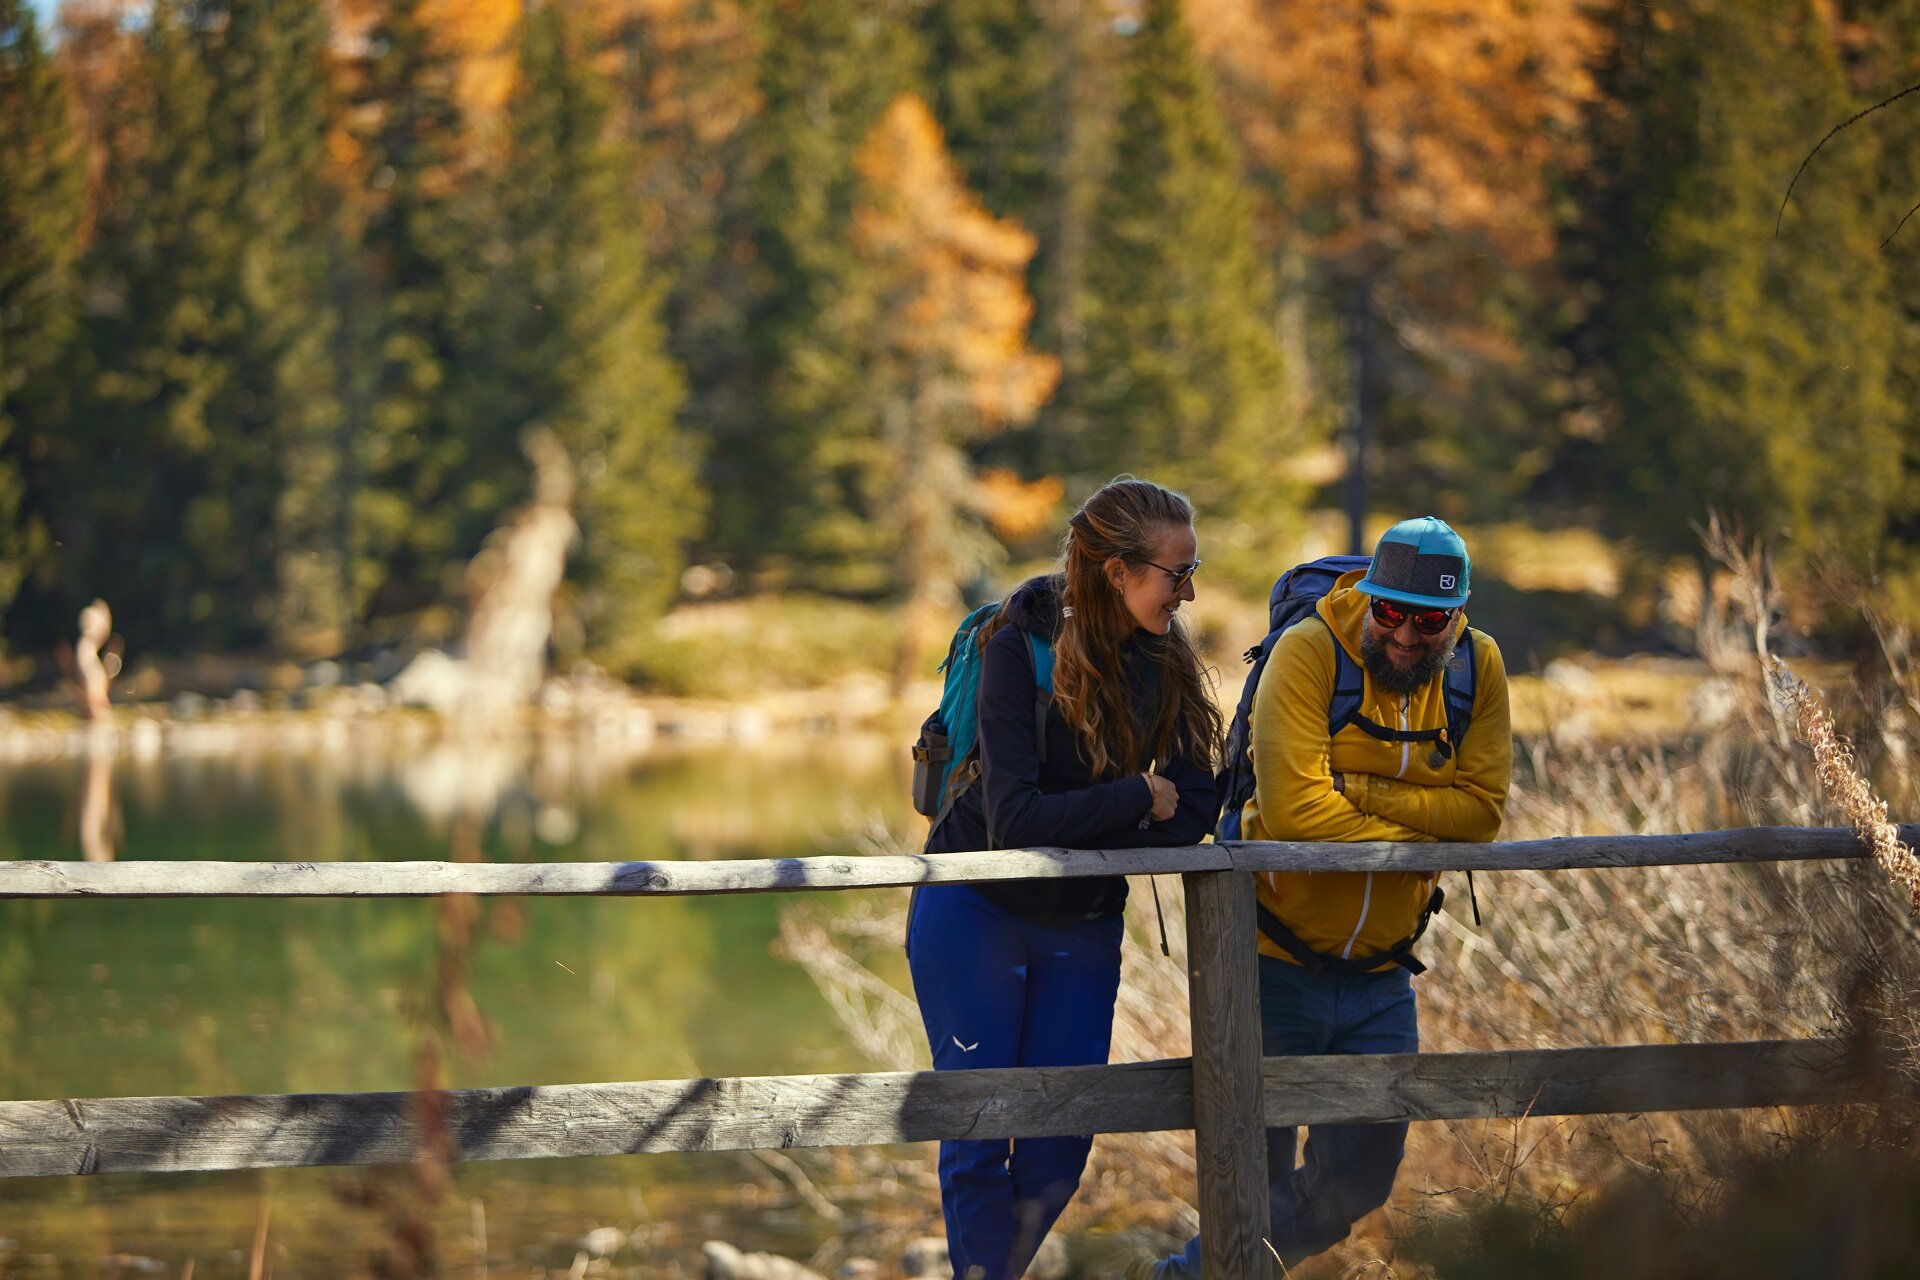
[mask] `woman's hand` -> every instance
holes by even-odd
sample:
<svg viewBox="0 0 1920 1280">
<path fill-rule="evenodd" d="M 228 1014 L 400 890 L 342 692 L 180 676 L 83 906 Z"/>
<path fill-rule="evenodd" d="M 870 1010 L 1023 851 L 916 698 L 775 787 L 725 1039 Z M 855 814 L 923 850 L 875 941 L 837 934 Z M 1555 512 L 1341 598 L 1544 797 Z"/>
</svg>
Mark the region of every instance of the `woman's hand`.
<svg viewBox="0 0 1920 1280">
<path fill-rule="evenodd" d="M 1147 817 L 1152 821 L 1164 821 L 1172 817 L 1176 811 L 1178 802 L 1178 790 L 1170 780 L 1149 772 L 1143 774 L 1150 788 L 1152 803 Z"/>
</svg>

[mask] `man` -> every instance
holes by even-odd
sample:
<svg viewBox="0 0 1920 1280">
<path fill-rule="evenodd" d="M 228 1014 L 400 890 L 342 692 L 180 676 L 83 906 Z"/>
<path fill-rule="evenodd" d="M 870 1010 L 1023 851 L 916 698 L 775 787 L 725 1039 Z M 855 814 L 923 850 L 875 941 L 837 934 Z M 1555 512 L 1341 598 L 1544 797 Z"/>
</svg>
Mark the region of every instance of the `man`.
<svg viewBox="0 0 1920 1280">
<path fill-rule="evenodd" d="M 1466 633 L 1471 568 L 1464 542 L 1446 523 L 1430 516 L 1402 521 L 1383 535 L 1367 568 L 1343 574 L 1307 617 L 1279 636 L 1257 687 L 1250 716 L 1254 794 L 1241 814 L 1244 839 L 1282 841 L 1491 841 L 1499 832 L 1510 781 L 1511 745 L 1507 681 L 1498 647 L 1482 632 Z M 1437 899 L 1432 873 L 1268 872 L 1257 877 L 1262 1048 L 1267 1056 L 1412 1052 L 1418 1048 L 1417 1014 L 1409 978 L 1422 969 L 1411 948 Z M 1387 1200 L 1403 1153 L 1406 1124 L 1312 1126 L 1297 1168 L 1293 1128 L 1268 1130 L 1271 1244 L 1288 1267 L 1346 1238 L 1354 1222 Z M 1200 1275 L 1197 1236 L 1183 1253 L 1135 1270 L 1156 1280 L 1189 1280 Z M 1349 687 L 1356 667 L 1361 681 L 1358 708 L 1335 707 L 1336 686 Z"/>
</svg>

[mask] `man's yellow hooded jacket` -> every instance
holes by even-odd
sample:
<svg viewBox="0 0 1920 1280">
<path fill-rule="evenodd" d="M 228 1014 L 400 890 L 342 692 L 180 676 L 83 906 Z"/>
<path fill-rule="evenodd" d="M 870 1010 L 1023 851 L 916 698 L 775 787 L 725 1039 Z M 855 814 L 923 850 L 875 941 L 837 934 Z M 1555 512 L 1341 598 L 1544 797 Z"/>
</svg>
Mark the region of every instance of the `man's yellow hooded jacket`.
<svg viewBox="0 0 1920 1280">
<path fill-rule="evenodd" d="M 1511 776 L 1511 735 L 1507 680 L 1498 646 L 1483 632 L 1475 632 L 1476 696 L 1470 724 L 1458 751 L 1435 767 L 1428 743 L 1384 742 L 1349 724 L 1328 740 L 1328 716 L 1335 676 L 1334 643 L 1343 645 L 1364 674 L 1360 641 L 1371 598 L 1353 589 L 1364 572 L 1346 573 L 1317 605 L 1317 617 L 1303 619 L 1280 637 L 1263 672 L 1249 716 L 1255 792 L 1243 811 L 1242 833 L 1249 840 L 1352 841 L 1491 841 L 1499 832 Z M 1258 877 L 1258 899 L 1309 947 L 1324 954 L 1359 960 L 1382 952 L 1413 932 L 1436 877 L 1412 872 L 1322 872 L 1265 872 Z M 1369 719 L 1390 729 L 1418 730 L 1445 727 L 1447 711 L 1441 678 L 1408 697 L 1377 689 L 1366 676 L 1360 711 Z M 1262 953 L 1292 960 L 1263 934 L 1258 941 Z M 1455 619 L 1456 629 L 1467 625 L 1463 610 Z M 1334 774 L 1341 774 L 1344 794 L 1334 787 Z"/>
</svg>

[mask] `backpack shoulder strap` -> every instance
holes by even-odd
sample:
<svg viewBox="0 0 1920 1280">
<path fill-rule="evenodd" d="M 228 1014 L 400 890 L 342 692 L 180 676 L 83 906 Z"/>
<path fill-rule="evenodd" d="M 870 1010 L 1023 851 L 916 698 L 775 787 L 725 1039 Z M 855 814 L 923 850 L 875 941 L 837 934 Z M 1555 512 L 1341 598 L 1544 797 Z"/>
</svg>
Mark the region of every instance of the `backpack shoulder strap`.
<svg viewBox="0 0 1920 1280">
<path fill-rule="evenodd" d="M 1474 630 L 1470 627 L 1465 629 L 1448 666 L 1445 678 L 1445 689 L 1449 740 L 1456 752 L 1470 725 L 1477 693 L 1477 651 L 1474 641 Z"/>
<path fill-rule="evenodd" d="M 1334 655 L 1334 679 L 1328 717 L 1329 739 L 1358 718 L 1364 694 L 1364 672 L 1351 656 L 1337 634 L 1317 611 L 1315 615 L 1327 626 L 1332 639 Z"/>
<path fill-rule="evenodd" d="M 1047 758 L 1046 716 L 1052 698 L 1053 688 L 1054 651 L 1051 641 L 1033 632 L 1025 632 L 1033 664 L 1035 683 L 1035 701 L 1034 708 L 1037 757 L 1043 765 Z"/>
<path fill-rule="evenodd" d="M 997 613 L 1001 605 L 996 600 L 975 608 L 961 621 L 937 670 L 944 676 L 941 702 L 930 722 L 936 722 L 946 741 L 938 753 L 927 751 L 928 764 L 938 769 L 939 803 L 932 814 L 926 847 L 930 847 L 957 801 L 978 777 L 977 715 L 981 661 L 980 629 Z"/>
<path fill-rule="evenodd" d="M 1353 723 L 1374 737 L 1389 741 L 1428 741 L 1442 738 L 1439 730 L 1401 731 L 1377 725 L 1360 713 L 1365 675 L 1335 636 L 1335 686 L 1329 709 L 1329 737 Z M 1444 687 L 1446 710 L 1445 751 L 1455 753 L 1470 725 L 1477 691 L 1476 651 L 1472 628 L 1466 629 L 1445 672 Z"/>
<path fill-rule="evenodd" d="M 1050 640 L 1032 632 L 1026 632 L 1034 665 L 1036 689 L 1044 695 L 1051 696 L 1053 688 L 1054 650 Z"/>
</svg>

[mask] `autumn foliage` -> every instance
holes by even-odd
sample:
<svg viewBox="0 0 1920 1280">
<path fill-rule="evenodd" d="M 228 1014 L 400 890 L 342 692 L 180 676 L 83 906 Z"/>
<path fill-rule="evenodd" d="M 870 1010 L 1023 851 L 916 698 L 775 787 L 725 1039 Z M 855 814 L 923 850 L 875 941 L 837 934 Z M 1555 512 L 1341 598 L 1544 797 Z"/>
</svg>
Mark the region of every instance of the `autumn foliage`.
<svg viewBox="0 0 1920 1280">
<path fill-rule="evenodd" d="M 579 456 L 582 530 L 560 642 L 621 663 L 697 561 L 740 590 L 799 589 L 951 612 L 959 592 L 992 592 L 1075 498 L 1122 470 L 1150 475 L 1195 497 L 1213 580 L 1259 591 L 1340 489 L 1358 517 L 1418 501 L 1449 519 L 1581 522 L 1660 556 L 1690 546 L 1707 504 L 1792 541 L 1795 560 L 1845 559 L 1920 617 L 1920 422 L 1912 405 L 1912 234 L 1875 249 L 1915 201 L 1913 98 L 1844 133 L 1821 153 L 1774 236 L 1779 190 L 1826 127 L 1910 83 L 1920 23 L 1909 0 L 1149 0 L 1035 5 L 1006 0 L 67 0 L 55 35 L 0 2 L 0 99 L 17 105 L 0 146 L 1 322 L 0 589 L 10 645 L 49 645 L 97 593 L 125 628 L 164 648 L 262 648 L 306 654 L 441 640 L 459 601 L 445 573 L 528 495 L 519 431 L 554 424 Z"/>
<path fill-rule="evenodd" d="M 1251 156 L 1284 184 L 1274 210 L 1288 232 L 1314 234 L 1329 252 L 1349 251 L 1372 241 L 1391 249 L 1436 236 L 1468 237 L 1513 262 L 1538 262 L 1552 251 L 1552 206 L 1545 186 L 1551 173 L 1579 161 L 1582 109 L 1597 93 L 1591 68 L 1606 46 L 1606 30 L 1582 0 L 1310 0 L 1266 5 L 1251 0 L 1193 0 L 1189 7 L 1203 48 L 1222 70 L 1231 110 Z"/>
<path fill-rule="evenodd" d="M 882 279 L 880 327 L 893 359 L 912 372 L 919 412 L 963 423 L 970 419 L 984 428 L 1025 420 L 1044 402 L 1058 379 L 1058 361 L 1025 348 L 1033 308 L 1020 275 L 1037 247 L 1033 236 L 1012 222 L 991 217 L 961 185 L 931 113 L 920 99 L 908 94 L 897 99 L 854 158 L 864 189 L 852 221 L 856 242 L 875 265 Z"/>
<path fill-rule="evenodd" d="M 874 275 L 868 316 L 870 376 L 887 451 L 887 522 L 899 532 L 901 574 L 910 596 L 909 641 L 900 667 L 903 679 L 919 667 L 919 653 L 958 601 L 957 585 L 984 563 L 984 543 L 955 524 L 963 503 L 977 488 L 962 444 L 1033 416 L 1057 384 L 1059 361 L 1026 348 L 1033 308 L 1021 275 L 1035 249 L 1034 237 L 1013 223 L 992 217 L 961 183 L 932 114 L 919 98 L 905 94 L 895 100 L 853 157 L 861 186 L 852 221 L 854 240 Z"/>
</svg>

